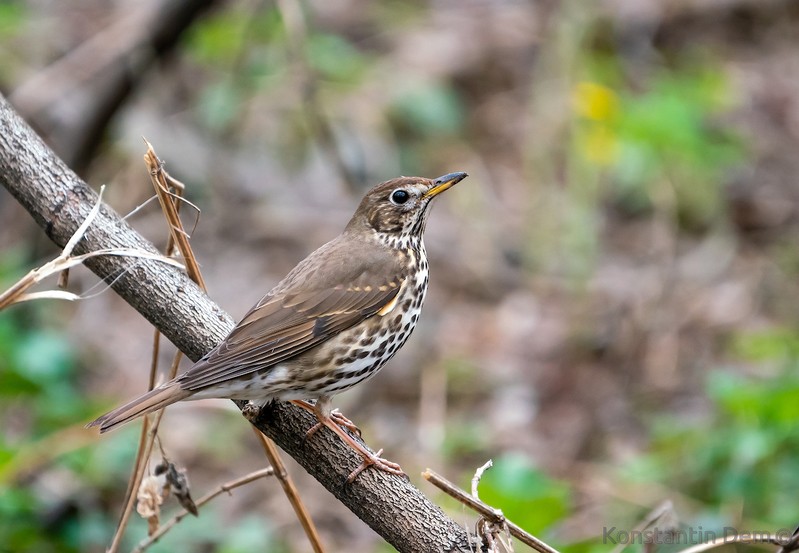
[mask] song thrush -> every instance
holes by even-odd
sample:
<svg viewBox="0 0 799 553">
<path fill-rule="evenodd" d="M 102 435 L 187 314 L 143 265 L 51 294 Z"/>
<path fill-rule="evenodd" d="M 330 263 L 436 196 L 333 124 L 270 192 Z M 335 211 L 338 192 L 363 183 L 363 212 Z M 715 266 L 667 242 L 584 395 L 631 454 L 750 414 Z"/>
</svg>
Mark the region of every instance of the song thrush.
<svg viewBox="0 0 799 553">
<path fill-rule="evenodd" d="M 457 172 L 435 179 L 400 177 L 380 184 L 368 191 L 343 233 L 308 256 L 252 308 L 222 342 L 183 374 L 89 423 L 104 432 L 130 420 L 181 400 L 211 398 L 250 400 L 251 413 L 272 400 L 289 400 L 314 413 L 320 421 L 308 435 L 323 425 L 331 429 L 364 458 L 364 464 L 350 476 L 350 481 L 369 464 L 391 473 L 402 474 L 400 467 L 370 452 L 340 427 L 356 428 L 347 419 L 329 406 L 331 397 L 373 376 L 402 347 L 416 325 L 428 287 L 428 264 L 422 236 L 433 198 L 465 178 L 467 173 Z"/>
</svg>

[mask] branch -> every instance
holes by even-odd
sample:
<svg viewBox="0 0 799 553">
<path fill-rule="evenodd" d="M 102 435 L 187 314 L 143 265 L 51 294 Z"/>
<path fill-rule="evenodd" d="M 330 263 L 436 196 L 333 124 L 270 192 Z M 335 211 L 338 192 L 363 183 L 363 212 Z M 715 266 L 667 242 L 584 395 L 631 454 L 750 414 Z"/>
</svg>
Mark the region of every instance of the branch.
<svg viewBox="0 0 799 553">
<path fill-rule="evenodd" d="M 345 485 L 346 478 L 361 462 L 360 457 L 330 432 L 319 432 L 309 441 L 304 434 L 316 421 L 309 413 L 285 403 L 273 403 L 255 422 L 256 426 L 299 462 L 305 469 L 353 512 L 401 552 L 448 551 L 470 551 L 468 533 L 433 504 L 416 488 L 402 478 L 379 471 L 364 471 L 353 484 Z M 185 274 L 154 260 L 104 256 L 87 259 L 85 265 L 108 282 L 117 293 L 138 311 L 191 359 L 197 360 L 222 340 L 233 327 L 233 320 L 201 291 Z M 97 198 L 96 194 L 65 165 L 17 115 L 0 94 L 0 181 L 29 212 L 51 240 L 63 247 L 89 213 Z M 156 248 L 130 227 L 107 205 L 103 204 L 92 225 L 74 249 L 77 254 L 105 248 L 138 248 L 158 255 Z"/>
<path fill-rule="evenodd" d="M 96 34 L 47 67 L 39 71 L 15 89 L 9 98 L 12 104 L 30 121 L 45 132 L 49 142 L 68 164 L 79 172 L 87 166 L 101 142 L 106 127 L 116 112 L 144 80 L 141 76 L 159 60 L 165 58 L 173 49 L 184 32 L 199 15 L 213 4 L 214 0 L 160 0 L 135 4 L 135 10 L 127 6 L 121 10 L 117 17 Z"/>
<path fill-rule="evenodd" d="M 745 533 L 740 535 L 738 534 L 728 536 L 724 536 L 702 543 L 698 544 L 682 550 L 678 553 L 703 553 L 706 551 L 733 543 L 754 544 L 768 544 L 776 546 L 779 548 L 785 545 L 785 539 L 778 535 L 754 536 Z M 778 548 L 778 552 L 782 550 Z"/>
<path fill-rule="evenodd" d="M 495 508 L 470 495 L 445 478 L 430 469 L 426 469 L 422 476 L 428 481 L 452 497 L 496 524 L 507 526 L 510 534 L 540 553 L 559 553 L 558 551 L 505 518 L 501 510 Z M 483 465 L 478 471 L 484 470 L 487 465 Z M 473 489 L 477 489 L 475 484 Z"/>
<path fill-rule="evenodd" d="M 274 467 L 267 467 L 267 468 L 256 471 L 238 479 L 223 484 L 197 501 L 196 505 L 197 509 L 223 493 L 230 494 L 233 489 L 247 484 L 261 478 L 274 475 Z M 159 527 L 157 531 L 147 538 L 143 540 L 133 549 L 133 553 L 140 553 L 156 542 L 173 527 L 189 514 L 189 511 L 184 508 L 181 512 Z"/>
</svg>

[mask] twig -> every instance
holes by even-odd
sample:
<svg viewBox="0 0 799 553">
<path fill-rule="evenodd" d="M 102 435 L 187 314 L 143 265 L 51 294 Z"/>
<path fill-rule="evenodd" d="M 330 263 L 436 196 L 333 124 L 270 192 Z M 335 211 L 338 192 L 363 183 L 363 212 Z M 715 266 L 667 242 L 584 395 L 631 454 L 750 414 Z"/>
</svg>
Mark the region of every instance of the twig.
<svg viewBox="0 0 799 553">
<path fill-rule="evenodd" d="M 464 491 L 440 475 L 430 469 L 426 469 L 422 475 L 425 479 L 455 499 L 487 518 L 498 524 L 506 524 L 511 534 L 525 544 L 531 547 L 540 553 L 559 553 L 558 551 L 505 518 L 502 511 L 488 505 Z"/>
<path fill-rule="evenodd" d="M 672 514 L 674 509 L 671 500 L 666 500 L 651 510 L 641 522 L 637 525 L 633 531 L 641 532 L 659 521 L 665 516 Z M 620 542 L 610 553 L 619 553 L 628 545 Z"/>
<path fill-rule="evenodd" d="M 173 246 L 177 248 L 185 260 L 188 274 L 203 290 L 207 290 L 196 259 L 178 213 L 184 187 L 180 182 L 170 176 L 163 168 L 163 164 L 154 151 L 151 144 L 145 139 L 147 146 L 145 161 L 148 167 L 154 187 L 170 227 L 170 239 L 167 249 L 168 255 Z M 320 538 L 307 510 L 301 500 L 295 485 L 287 472 L 274 443 L 257 429 L 253 427 L 270 463 L 274 468 L 281 484 L 310 542 L 317 553 L 323 553 Z M 177 367 L 175 363 L 169 378 L 175 377 Z M 176 190 L 177 194 L 170 192 L 170 185 Z"/>
<path fill-rule="evenodd" d="M 792 535 L 787 541 L 783 540 L 781 546 L 776 553 L 789 553 L 794 551 L 799 548 L 799 526 L 794 531 Z"/>
<path fill-rule="evenodd" d="M 490 458 L 486 463 L 477 469 L 471 481 L 471 494 L 474 498 L 479 500 L 478 487 L 480 481 L 485 471 L 493 466 L 493 462 Z"/>
<path fill-rule="evenodd" d="M 15 302 L 24 301 L 24 292 L 47 276 L 68 268 L 71 254 L 77 242 L 81 239 L 99 211 L 104 190 L 102 185 L 97 200 L 88 215 L 72 235 L 63 248 L 61 253 L 53 260 L 38 268 L 32 270 L 8 289 L 0 295 L 0 310 Z M 27 299 L 31 299 L 29 294 Z"/>
<path fill-rule="evenodd" d="M 168 179 L 172 182 L 178 182 L 169 178 L 149 142 L 145 139 L 147 151 L 144 157 L 156 195 L 168 224 L 170 232 L 166 249 L 168 256 L 177 244 L 183 255 L 189 277 L 205 290 L 198 264 L 189 244 L 178 213 L 181 199 L 180 195 L 171 193 L 168 188 Z M 164 410 L 159 410 L 152 419 L 152 426 L 150 417 L 145 417 L 140 436 L 136 457 L 126 493 L 123 511 L 107 553 L 116 553 L 121 542 L 121 538 L 129 522 L 137 496 L 136 492 L 143 479 Z M 158 362 L 158 352 L 160 348 L 160 333 L 156 328 L 153 340 L 153 352 L 148 381 L 148 391 L 154 388 Z M 169 374 L 169 379 L 175 376 L 183 354 L 178 350 L 174 355 Z M 182 184 L 175 189 L 182 193 Z"/>
<path fill-rule="evenodd" d="M 149 459 L 153 444 L 152 440 L 148 439 L 149 433 L 148 429 L 150 420 L 148 416 L 145 416 L 140 435 L 139 444 L 133 470 L 126 490 L 125 505 L 110 545 L 107 550 L 107 553 L 116 553 L 121 543 L 122 536 L 131 516 L 136 497 L 136 493 L 142 481 L 145 470 L 146 460 Z M 163 411 L 159 411 L 155 416 L 156 421 L 160 420 Z"/>
<path fill-rule="evenodd" d="M 163 169 L 163 164 L 158 158 L 149 142 L 144 138 L 147 149 L 144 159 L 149 171 L 154 188 L 163 212 L 169 226 L 171 240 L 184 257 L 188 274 L 204 291 L 206 287 L 199 266 L 189 243 L 188 238 L 179 216 L 178 200 L 183 198 L 170 193 L 166 173 Z"/>
<path fill-rule="evenodd" d="M 494 553 L 499 551 L 497 541 L 503 546 L 504 551 L 513 553 L 512 539 L 504 539 L 509 532 L 507 521 L 503 516 L 501 521 L 498 522 L 485 517 L 481 517 L 476 524 L 476 531 L 483 539 L 488 548 L 489 552 Z M 476 469 L 471 481 L 471 494 L 473 498 L 479 500 L 478 486 L 485 471 L 493 466 L 493 462 L 490 458 L 486 463 Z"/>
<path fill-rule="evenodd" d="M 153 426 L 149 427 L 150 417 L 144 417 L 144 422 L 141 430 L 137 452 L 124 500 L 124 508 L 107 553 L 116 553 L 121 542 L 121 538 L 129 522 L 137 496 L 137 491 L 142 481 L 153 446 L 163 411 L 159 411 L 153 419 Z M 165 204 L 174 205 L 171 197 L 165 200 L 156 179 L 154 167 L 160 169 L 160 163 L 154 155 L 156 162 L 151 165 L 149 157 L 152 148 L 145 139 L 148 149 L 145 158 L 158 199 L 165 216 L 170 224 L 170 231 L 166 253 L 170 255 L 174 242 L 173 225 L 168 216 Z M 154 336 L 153 352 L 148 382 L 148 390 L 152 390 L 155 385 L 155 376 L 157 371 L 158 357 L 157 353 L 160 348 L 160 332 L 156 330 Z M 179 361 L 180 357 L 176 355 L 173 361 Z M 177 363 L 173 362 L 173 367 L 177 367 Z M 179 217 L 176 224 L 180 225 Z"/>
<path fill-rule="evenodd" d="M 113 248 L 96 250 L 80 255 L 72 255 L 75 246 L 84 235 L 99 211 L 104 187 L 101 187 L 97 202 L 57 257 L 41 266 L 30 271 L 13 285 L 0 295 L 0 311 L 14 303 L 40 299 L 60 299 L 72 301 L 81 299 L 82 296 L 63 290 L 53 290 L 31 293 L 24 293 L 30 288 L 50 276 L 61 273 L 72 267 L 83 264 L 87 260 L 95 257 L 108 255 L 138 257 L 149 259 L 153 259 L 176 266 L 181 267 L 176 261 L 141 250 L 126 248 Z"/>
<path fill-rule="evenodd" d="M 236 488 L 265 477 L 274 475 L 275 471 L 273 467 L 267 467 L 221 485 L 218 488 L 199 499 L 196 503 L 196 507 L 200 507 L 207 503 L 219 495 L 226 492 L 229 493 Z M 190 513 L 184 508 L 181 512 L 159 527 L 157 531 L 140 542 L 132 551 L 132 553 L 141 553 L 156 542 L 166 533 Z"/>
<path fill-rule="evenodd" d="M 275 475 L 279 481 L 297 516 L 313 548 L 316 553 L 324 553 L 324 549 L 317 531 L 313 522 L 299 495 L 298 491 L 286 469 L 284 464 L 274 443 L 269 438 L 265 436 L 253 425 L 253 430 L 258 437 L 271 464 L 275 471 Z"/>
<path fill-rule="evenodd" d="M 732 543 L 761 544 L 769 544 L 782 547 L 785 543 L 785 540 L 776 535 L 760 536 L 755 537 L 747 534 L 727 536 L 716 538 L 716 539 L 681 550 L 679 553 L 700 553 L 718 547 Z"/>
</svg>

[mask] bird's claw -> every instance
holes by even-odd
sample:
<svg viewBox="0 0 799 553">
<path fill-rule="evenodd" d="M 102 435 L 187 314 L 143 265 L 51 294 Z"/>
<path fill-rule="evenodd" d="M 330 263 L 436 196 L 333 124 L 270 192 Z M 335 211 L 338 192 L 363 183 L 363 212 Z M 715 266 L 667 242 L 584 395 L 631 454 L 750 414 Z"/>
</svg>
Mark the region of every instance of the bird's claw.
<svg viewBox="0 0 799 553">
<path fill-rule="evenodd" d="M 334 422 L 339 426 L 347 429 L 358 436 L 360 438 L 362 437 L 362 433 L 359 427 L 355 424 L 338 410 L 339 409 L 334 409 L 330 414 L 330 419 Z"/>
<path fill-rule="evenodd" d="M 340 427 L 345 428 L 361 438 L 362 436 L 361 430 L 349 419 L 341 413 L 338 409 L 335 409 L 330 412 L 329 420 Z M 318 422 L 306 432 L 305 438 L 309 439 L 323 426 L 323 422 Z"/>
<path fill-rule="evenodd" d="M 323 423 L 319 422 L 318 422 L 307 431 L 305 435 L 305 439 L 307 440 L 311 438 L 323 425 Z"/>
<path fill-rule="evenodd" d="M 369 467 L 372 466 L 387 473 L 407 478 L 407 476 L 401 468 L 399 464 L 390 461 L 380 457 L 384 449 L 380 449 L 376 453 L 372 454 L 368 457 L 364 456 L 362 462 L 348 477 L 346 482 L 350 484 L 356 479 L 359 474 Z"/>
</svg>

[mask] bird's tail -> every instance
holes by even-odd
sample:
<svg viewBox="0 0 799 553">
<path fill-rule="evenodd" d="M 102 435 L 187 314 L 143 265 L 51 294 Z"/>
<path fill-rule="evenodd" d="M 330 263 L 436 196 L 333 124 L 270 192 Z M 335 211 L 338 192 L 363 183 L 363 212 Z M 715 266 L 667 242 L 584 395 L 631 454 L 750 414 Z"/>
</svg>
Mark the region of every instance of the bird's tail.
<svg viewBox="0 0 799 553">
<path fill-rule="evenodd" d="M 101 434 L 133 419 L 167 406 L 190 396 L 191 392 L 180 388 L 180 384 L 174 380 L 166 383 L 127 403 L 105 414 L 88 424 L 87 427 L 99 426 Z"/>
</svg>

